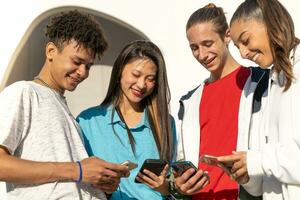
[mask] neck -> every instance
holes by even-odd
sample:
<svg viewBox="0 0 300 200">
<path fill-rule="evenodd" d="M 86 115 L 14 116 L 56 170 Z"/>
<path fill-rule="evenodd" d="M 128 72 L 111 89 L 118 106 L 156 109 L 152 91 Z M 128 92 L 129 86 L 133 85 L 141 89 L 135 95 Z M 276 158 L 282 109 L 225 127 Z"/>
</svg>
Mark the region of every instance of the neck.
<svg viewBox="0 0 300 200">
<path fill-rule="evenodd" d="M 142 106 L 134 105 L 136 106 L 131 105 L 128 101 L 121 101 L 121 103 L 119 105 L 119 110 L 121 113 L 125 122 L 129 128 L 133 128 L 134 127 L 138 124 L 139 124 L 143 113 L 143 109 L 139 108 Z"/>
<path fill-rule="evenodd" d="M 34 78 L 34 82 L 38 83 L 39 84 L 49 88 L 56 91 L 57 92 L 62 96 L 63 96 L 64 92 L 58 89 L 57 89 L 47 82 L 50 82 L 43 79 L 45 78 L 39 77 L 41 76 L 37 76 Z"/>
<path fill-rule="evenodd" d="M 143 109 L 142 109 L 140 104 L 135 104 L 131 103 L 126 100 L 125 101 L 126 97 L 123 97 L 123 98 L 119 105 L 119 108 L 123 115 L 135 113 L 139 113 L 143 112 Z"/>
<path fill-rule="evenodd" d="M 34 78 L 34 82 L 38 83 L 39 84 L 50 88 L 54 90 L 59 93 L 59 94 L 63 96 L 64 94 L 64 90 L 60 88 L 54 79 L 52 79 L 51 74 L 46 65 L 44 65 L 40 73 Z"/>
<path fill-rule="evenodd" d="M 219 69 L 221 70 L 214 72 L 213 71 L 210 75 L 209 82 L 214 82 L 226 76 L 238 68 L 241 65 L 230 55 L 232 54 L 228 54 L 228 57 L 227 57 L 223 67 Z"/>
</svg>

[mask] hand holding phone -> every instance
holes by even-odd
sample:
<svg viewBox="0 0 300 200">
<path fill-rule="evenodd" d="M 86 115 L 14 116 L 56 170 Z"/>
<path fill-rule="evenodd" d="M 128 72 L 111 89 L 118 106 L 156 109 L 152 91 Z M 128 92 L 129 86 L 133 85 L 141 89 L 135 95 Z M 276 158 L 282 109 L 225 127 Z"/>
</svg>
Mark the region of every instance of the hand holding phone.
<svg viewBox="0 0 300 200">
<path fill-rule="evenodd" d="M 139 171 L 139 173 L 143 173 L 144 175 L 143 170 L 146 169 L 150 171 L 156 175 L 156 176 L 160 176 L 160 175 L 164 168 L 167 164 L 167 162 L 163 160 L 159 159 L 146 159 L 143 164 Z M 142 183 L 136 179 L 135 180 L 136 183 Z"/>
<path fill-rule="evenodd" d="M 227 174 L 231 176 L 232 172 L 231 174 L 232 163 L 224 163 L 219 161 L 216 156 L 206 155 L 202 155 L 200 158 L 200 162 L 202 162 L 209 165 L 217 166 L 223 169 Z"/>
<path fill-rule="evenodd" d="M 196 193 L 203 188 L 209 183 L 209 177 L 208 173 L 197 168 L 192 162 L 188 161 L 176 161 L 178 162 L 173 162 L 171 165 L 172 169 L 176 172 L 175 177 L 175 182 L 177 189 L 181 194 L 188 195 L 192 195 Z M 184 173 L 191 168 L 195 170 L 193 173 L 185 174 Z M 189 177 L 186 176 L 189 175 Z M 185 185 L 184 186 L 184 187 L 181 186 Z"/>
<path fill-rule="evenodd" d="M 191 168 L 192 168 L 195 170 L 195 174 L 196 173 L 198 169 L 196 169 L 198 168 L 194 166 L 192 162 L 188 161 L 176 161 L 178 162 L 173 162 L 171 165 L 172 169 L 180 176 L 187 170 Z"/>
</svg>

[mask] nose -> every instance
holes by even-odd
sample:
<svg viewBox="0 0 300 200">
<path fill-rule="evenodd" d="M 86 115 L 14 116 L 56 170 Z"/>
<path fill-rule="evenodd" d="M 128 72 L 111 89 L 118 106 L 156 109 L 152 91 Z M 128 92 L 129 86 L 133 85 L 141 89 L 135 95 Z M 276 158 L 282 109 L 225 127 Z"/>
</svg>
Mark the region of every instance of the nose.
<svg viewBox="0 0 300 200">
<path fill-rule="evenodd" d="M 84 79 L 88 77 L 89 73 L 89 71 L 85 65 L 86 64 L 81 64 L 77 70 L 76 69 L 76 73 L 80 76 L 80 78 Z"/>
<path fill-rule="evenodd" d="M 137 81 L 136 85 L 137 85 L 139 89 L 141 89 L 145 88 L 146 82 L 144 78 L 140 77 Z"/>
<path fill-rule="evenodd" d="M 197 52 L 197 57 L 196 55 L 197 60 L 201 61 L 201 62 L 205 61 L 208 57 L 208 53 L 204 48 L 200 47 Z"/>
<path fill-rule="evenodd" d="M 239 50 L 242 57 L 242 58 L 247 59 L 249 59 L 249 50 L 245 47 L 244 46 L 240 46 Z"/>
</svg>

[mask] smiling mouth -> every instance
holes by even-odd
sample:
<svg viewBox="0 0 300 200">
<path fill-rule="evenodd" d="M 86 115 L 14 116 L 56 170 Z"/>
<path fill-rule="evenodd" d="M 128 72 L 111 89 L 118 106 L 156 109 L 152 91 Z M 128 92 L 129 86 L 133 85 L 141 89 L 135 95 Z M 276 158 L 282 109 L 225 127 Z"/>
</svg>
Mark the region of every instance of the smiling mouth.
<svg viewBox="0 0 300 200">
<path fill-rule="evenodd" d="M 209 64 L 216 58 L 214 57 L 205 62 L 202 63 L 207 66 Z"/>
<path fill-rule="evenodd" d="M 144 93 L 141 91 L 137 91 L 139 90 L 132 89 L 132 93 L 136 96 L 138 97 L 142 97 Z"/>
<path fill-rule="evenodd" d="M 71 76 L 69 76 L 72 81 L 78 84 L 79 82 L 80 84 L 81 80 L 73 77 Z"/>
</svg>

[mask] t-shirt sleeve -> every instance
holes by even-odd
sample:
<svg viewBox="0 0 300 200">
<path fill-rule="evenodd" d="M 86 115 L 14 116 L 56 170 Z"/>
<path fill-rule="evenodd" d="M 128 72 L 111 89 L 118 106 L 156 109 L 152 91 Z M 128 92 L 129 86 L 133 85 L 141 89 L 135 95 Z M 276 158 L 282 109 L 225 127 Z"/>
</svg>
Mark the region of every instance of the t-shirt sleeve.
<svg viewBox="0 0 300 200">
<path fill-rule="evenodd" d="M 0 145 L 5 147 L 13 155 L 15 151 L 18 147 L 28 131 L 29 124 L 31 111 L 29 90 L 27 89 L 19 83 L 15 83 L 8 87 L 3 90 L 0 94 Z"/>
</svg>

